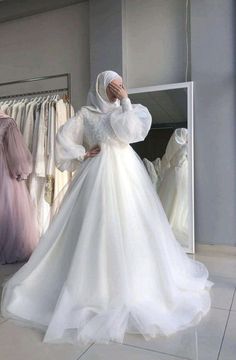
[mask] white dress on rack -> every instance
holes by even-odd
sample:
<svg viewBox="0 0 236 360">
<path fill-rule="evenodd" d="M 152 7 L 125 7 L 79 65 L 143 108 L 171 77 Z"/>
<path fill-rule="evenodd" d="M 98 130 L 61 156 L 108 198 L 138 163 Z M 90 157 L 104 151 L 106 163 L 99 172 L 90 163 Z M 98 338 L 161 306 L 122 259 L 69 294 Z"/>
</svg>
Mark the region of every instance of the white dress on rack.
<svg viewBox="0 0 236 360">
<path fill-rule="evenodd" d="M 184 246 L 188 246 L 189 238 L 189 203 L 188 198 L 189 194 L 188 189 L 188 146 L 187 148 L 188 130 L 185 128 L 178 128 L 173 133 L 169 141 L 164 155 L 161 161 L 162 178 L 158 190 L 158 194 L 173 231 L 177 240 Z"/>
<path fill-rule="evenodd" d="M 55 128 L 56 132 L 57 133 L 60 127 L 65 124 L 65 123 L 68 119 L 70 117 L 74 116 L 74 109 L 71 104 L 67 103 L 64 102 L 62 98 L 60 100 L 56 102 L 56 125 L 55 123 L 56 129 Z M 67 171 L 62 172 L 56 168 L 55 169 L 55 184 L 54 199 L 57 199 L 57 197 L 63 188 L 70 182 L 71 178 L 71 173 Z"/>
<path fill-rule="evenodd" d="M 25 108 L 24 117 L 22 121 L 22 131 L 23 137 L 27 146 L 32 153 L 33 142 L 34 124 L 35 111 L 37 104 L 35 100 L 32 100 L 25 104 Z"/>
<path fill-rule="evenodd" d="M 147 339 L 158 334 L 168 335 L 197 323 L 210 310 L 210 297 L 209 290 L 213 283 L 208 280 L 208 271 L 203 264 L 188 257 L 175 239 L 158 197 L 141 159 L 129 144 L 145 139 L 151 125 L 151 115 L 143 105 L 132 105 L 128 98 L 112 112 L 104 114 L 83 108 L 60 128 L 57 137 L 56 156 L 57 166 L 62 170 L 76 171 L 68 190 L 56 215 L 30 259 L 4 286 L 1 311 L 4 317 L 17 319 L 25 323 L 45 330 L 44 342 L 91 342 L 108 343 L 111 339 L 122 343 L 125 332 L 140 333 Z M 98 143 L 102 151 L 94 157 L 84 160 L 85 150 Z"/>
</svg>

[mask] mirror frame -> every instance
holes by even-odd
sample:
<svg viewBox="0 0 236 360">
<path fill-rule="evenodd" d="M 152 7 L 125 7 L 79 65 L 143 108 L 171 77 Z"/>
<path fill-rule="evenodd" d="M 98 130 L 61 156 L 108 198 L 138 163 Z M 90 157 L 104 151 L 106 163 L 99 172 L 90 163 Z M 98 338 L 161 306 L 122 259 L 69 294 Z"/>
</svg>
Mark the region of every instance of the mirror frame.
<svg viewBox="0 0 236 360">
<path fill-rule="evenodd" d="M 193 98 L 194 90 L 194 82 L 192 81 L 185 82 L 168 84 L 154 86 L 150 86 L 135 88 L 131 88 L 127 89 L 128 95 L 131 94 L 146 92 L 161 91 L 166 90 L 186 88 L 187 90 L 187 116 L 188 138 L 188 180 L 188 191 L 189 195 L 188 199 L 189 207 L 189 235 L 190 239 L 188 247 L 183 247 L 186 253 L 195 254 L 195 205 L 194 192 L 195 188 L 194 183 L 194 102 Z"/>
</svg>

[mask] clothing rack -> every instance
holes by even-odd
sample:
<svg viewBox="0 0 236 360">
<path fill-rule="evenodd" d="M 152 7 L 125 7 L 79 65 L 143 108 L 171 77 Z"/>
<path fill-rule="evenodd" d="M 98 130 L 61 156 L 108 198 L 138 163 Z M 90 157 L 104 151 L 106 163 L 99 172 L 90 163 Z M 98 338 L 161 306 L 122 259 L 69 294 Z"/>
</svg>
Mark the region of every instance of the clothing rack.
<svg viewBox="0 0 236 360">
<path fill-rule="evenodd" d="M 34 96 L 42 94 L 54 94 L 60 92 L 66 92 L 70 101 L 71 101 L 71 74 L 69 73 L 63 73 L 61 74 L 51 75 L 45 76 L 26 79 L 12 81 L 0 83 L 0 87 L 5 86 L 18 84 L 27 83 L 38 81 L 53 79 L 60 78 L 66 78 L 66 80 L 67 86 L 63 88 L 50 89 L 46 90 L 35 91 L 31 92 L 14 94 L 12 95 L 8 95 L 0 96 L 0 101 L 4 99 L 17 98 L 19 98 L 27 96 Z M 69 107 L 69 116 L 71 116 L 71 107 Z"/>
<path fill-rule="evenodd" d="M 20 97 L 31 96 L 43 94 L 47 94 L 49 93 L 53 94 L 57 92 L 67 91 L 67 88 L 61 88 L 59 89 L 53 89 L 49 90 L 41 91 L 26 93 L 16 94 L 12 95 L 8 95 L 0 96 L 0 100 L 5 99 L 15 98 Z"/>
<path fill-rule="evenodd" d="M 69 73 L 64 73 L 62 74 L 51 75 L 45 76 L 32 78 L 13 81 L 0 83 L 0 87 L 5 86 L 17 84 L 27 83 L 32 82 L 46 80 L 65 77 L 67 82 L 67 86 L 65 88 L 61 88 L 44 90 L 25 93 L 20 93 L 12 95 L 8 95 L 0 96 L 0 101 L 1 99 L 18 98 L 16 97 L 30 96 L 42 94 L 54 93 L 59 92 L 63 92 L 61 91 L 67 92 L 67 94 L 70 100 L 71 100 L 71 74 Z"/>
</svg>

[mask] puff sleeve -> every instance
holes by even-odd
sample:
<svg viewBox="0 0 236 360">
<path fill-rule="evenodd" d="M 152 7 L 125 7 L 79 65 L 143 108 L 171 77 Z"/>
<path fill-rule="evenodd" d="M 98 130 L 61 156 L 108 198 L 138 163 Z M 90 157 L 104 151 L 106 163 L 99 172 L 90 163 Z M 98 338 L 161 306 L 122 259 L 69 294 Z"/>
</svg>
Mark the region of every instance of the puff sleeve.
<svg viewBox="0 0 236 360">
<path fill-rule="evenodd" d="M 146 107 L 140 104 L 131 104 L 130 98 L 125 98 L 121 100 L 121 105 L 111 113 L 110 120 L 110 124 L 116 136 L 121 142 L 128 143 L 133 143 L 138 142 L 144 140 L 148 133 L 150 129 L 152 121 L 152 118 L 150 113 Z"/>
<path fill-rule="evenodd" d="M 84 159 L 86 153 L 86 149 L 83 145 L 83 118 L 81 112 L 79 111 L 64 124 L 60 127 L 56 135 L 55 150 L 55 163 L 57 168 L 62 171 L 74 171 Z"/>
<path fill-rule="evenodd" d="M 9 123 L 6 130 L 4 138 L 4 146 L 6 157 L 7 164 L 11 177 L 20 180 L 26 180 L 28 176 L 32 171 L 32 156 L 24 141 L 23 137 L 18 128 L 14 120 L 10 118 L 8 120 Z"/>
</svg>

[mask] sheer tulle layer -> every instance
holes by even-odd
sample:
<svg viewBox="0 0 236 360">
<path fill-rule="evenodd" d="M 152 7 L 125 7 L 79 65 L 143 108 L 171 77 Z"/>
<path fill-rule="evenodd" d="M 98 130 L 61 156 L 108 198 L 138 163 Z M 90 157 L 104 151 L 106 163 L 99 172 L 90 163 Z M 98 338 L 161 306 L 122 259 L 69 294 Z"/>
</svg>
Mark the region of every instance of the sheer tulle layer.
<svg viewBox="0 0 236 360">
<path fill-rule="evenodd" d="M 162 207 L 141 160 L 129 145 L 116 145 L 102 144 L 101 151 L 96 157 L 84 161 L 76 174 L 50 227 L 43 237 L 30 259 L 4 286 L 2 302 L 2 316 L 18 319 L 22 322 L 45 330 L 44 342 L 74 342 L 83 343 L 94 342 L 107 343 L 111 340 L 122 342 L 125 332 L 140 333 L 147 339 L 158 334 L 169 335 L 184 328 L 197 324 L 210 308 L 210 297 L 209 290 L 213 283 L 208 280 L 208 271 L 202 263 L 190 259 L 184 252 L 174 237 Z"/>
<path fill-rule="evenodd" d="M 10 175 L 7 165 L 4 146 L 0 142 L 0 175 L 1 179 L 0 194 L 0 243 L 0 264 L 10 263 L 27 260 L 36 246 L 38 241 L 38 232 L 35 211 L 24 181 L 19 182 Z"/>
</svg>

